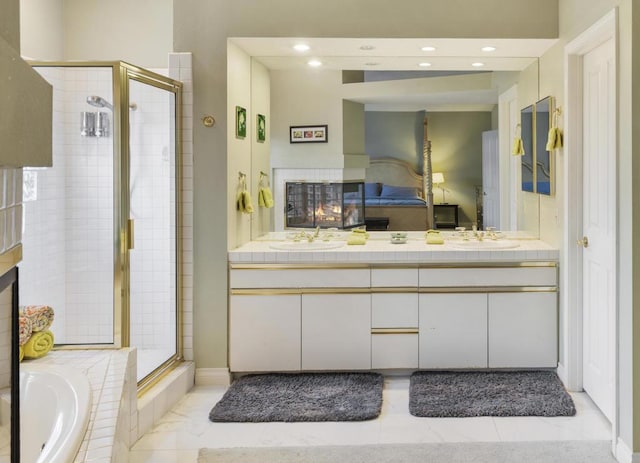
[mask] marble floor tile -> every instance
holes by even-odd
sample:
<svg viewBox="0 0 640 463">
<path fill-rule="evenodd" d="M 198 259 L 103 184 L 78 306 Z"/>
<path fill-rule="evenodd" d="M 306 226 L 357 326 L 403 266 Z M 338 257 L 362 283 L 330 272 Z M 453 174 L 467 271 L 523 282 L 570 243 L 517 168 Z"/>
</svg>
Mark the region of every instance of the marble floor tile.
<svg viewBox="0 0 640 463">
<path fill-rule="evenodd" d="M 386 377 L 383 395 L 382 414 L 375 420 L 360 422 L 294 423 L 213 423 L 208 420 L 208 414 L 213 405 L 223 397 L 226 387 L 196 387 L 189 393 L 134 445 L 131 452 L 131 463 L 178 463 L 196 462 L 198 449 L 205 447 L 214 448 L 277 446 L 360 445 L 384 443 L 479 442 L 559 440 L 610 440 L 610 424 L 585 393 L 571 393 L 578 411 L 575 417 L 533 417 L 417 418 L 408 412 L 409 377 Z"/>
</svg>

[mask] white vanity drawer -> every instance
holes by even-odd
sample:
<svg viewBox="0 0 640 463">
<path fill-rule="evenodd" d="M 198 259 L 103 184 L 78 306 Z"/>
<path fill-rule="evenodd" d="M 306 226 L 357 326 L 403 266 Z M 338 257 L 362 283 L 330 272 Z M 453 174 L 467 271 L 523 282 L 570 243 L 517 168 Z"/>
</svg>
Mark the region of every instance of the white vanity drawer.
<svg viewBox="0 0 640 463">
<path fill-rule="evenodd" d="M 258 268 L 254 269 L 231 269 L 229 279 L 230 289 L 267 288 L 327 288 L 370 287 L 370 270 L 366 268 L 333 268 L 329 269 L 307 268 L 296 269 L 292 268 L 283 269 L 279 268 Z"/>
<path fill-rule="evenodd" d="M 392 368 L 413 369 L 418 368 L 418 354 L 419 350 L 418 345 L 419 340 L 417 332 L 414 334 L 372 334 L 371 338 L 372 348 L 372 369 L 385 369 Z"/>
<path fill-rule="evenodd" d="M 419 279 L 418 268 L 375 268 L 371 270 L 371 286 L 374 287 L 417 287 Z"/>
<path fill-rule="evenodd" d="M 557 267 L 504 267 L 490 268 L 423 268 L 419 270 L 419 283 L 421 288 L 430 287 L 444 287 L 519 286 L 557 286 Z"/>
<path fill-rule="evenodd" d="M 418 326 L 418 305 L 419 297 L 418 293 L 374 293 L 371 295 L 372 303 L 372 328 L 410 328 Z"/>
</svg>

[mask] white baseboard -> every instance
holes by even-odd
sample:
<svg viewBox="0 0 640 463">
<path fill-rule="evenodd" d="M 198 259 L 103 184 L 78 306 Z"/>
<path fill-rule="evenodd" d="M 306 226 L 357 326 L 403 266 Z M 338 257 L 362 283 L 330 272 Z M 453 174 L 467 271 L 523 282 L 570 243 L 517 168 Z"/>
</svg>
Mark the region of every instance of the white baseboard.
<svg viewBox="0 0 640 463">
<path fill-rule="evenodd" d="M 619 438 L 618 437 L 616 448 L 616 460 L 620 463 L 640 463 L 640 453 L 633 453 L 626 443 Z"/>
<path fill-rule="evenodd" d="M 195 380 L 196 386 L 229 386 L 231 382 L 231 376 L 228 368 L 196 368 Z"/>
<path fill-rule="evenodd" d="M 567 373 L 565 368 L 563 364 L 562 363 L 558 363 L 556 372 L 558 376 L 562 382 L 565 386 L 566 387 L 568 383 Z"/>
</svg>

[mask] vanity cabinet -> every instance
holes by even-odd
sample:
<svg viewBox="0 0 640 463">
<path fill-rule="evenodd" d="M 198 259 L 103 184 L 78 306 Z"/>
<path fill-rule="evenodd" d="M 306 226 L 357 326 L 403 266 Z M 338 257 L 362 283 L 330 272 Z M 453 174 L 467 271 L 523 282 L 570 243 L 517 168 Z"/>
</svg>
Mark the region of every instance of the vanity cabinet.
<svg viewBox="0 0 640 463">
<path fill-rule="evenodd" d="M 371 340 L 370 336 L 371 318 L 371 296 L 367 294 L 302 294 L 302 370 L 353 370 L 371 369 Z"/>
<path fill-rule="evenodd" d="M 453 368 L 486 368 L 488 363 L 487 358 L 487 294 L 477 293 L 467 294 L 420 294 L 420 322 L 419 367 L 426 369 Z"/>
<path fill-rule="evenodd" d="M 557 367 L 558 328 L 557 323 L 557 294 L 553 292 L 529 292 L 488 294 L 488 312 L 489 368 L 553 368 Z"/>
<path fill-rule="evenodd" d="M 461 263 L 401 264 L 394 266 L 370 264 L 233 264 L 230 270 L 229 343 L 229 363 L 232 372 L 396 369 L 495 368 L 554 368 L 558 364 L 557 266 L 552 262 L 501 263 L 486 265 Z"/>
<path fill-rule="evenodd" d="M 300 371 L 301 361 L 301 335 L 300 331 L 301 317 L 301 296 L 297 294 L 287 295 L 230 295 L 229 332 L 229 363 L 232 371 Z"/>
</svg>

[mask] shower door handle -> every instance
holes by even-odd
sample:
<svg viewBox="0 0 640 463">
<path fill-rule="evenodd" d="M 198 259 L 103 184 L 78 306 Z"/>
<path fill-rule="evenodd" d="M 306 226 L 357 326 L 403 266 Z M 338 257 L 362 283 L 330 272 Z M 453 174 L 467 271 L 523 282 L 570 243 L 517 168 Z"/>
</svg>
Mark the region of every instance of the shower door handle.
<svg viewBox="0 0 640 463">
<path fill-rule="evenodd" d="M 134 231 L 135 227 L 134 223 L 134 219 L 128 219 L 127 226 L 127 249 L 129 250 L 133 250 L 134 248 Z"/>
</svg>

